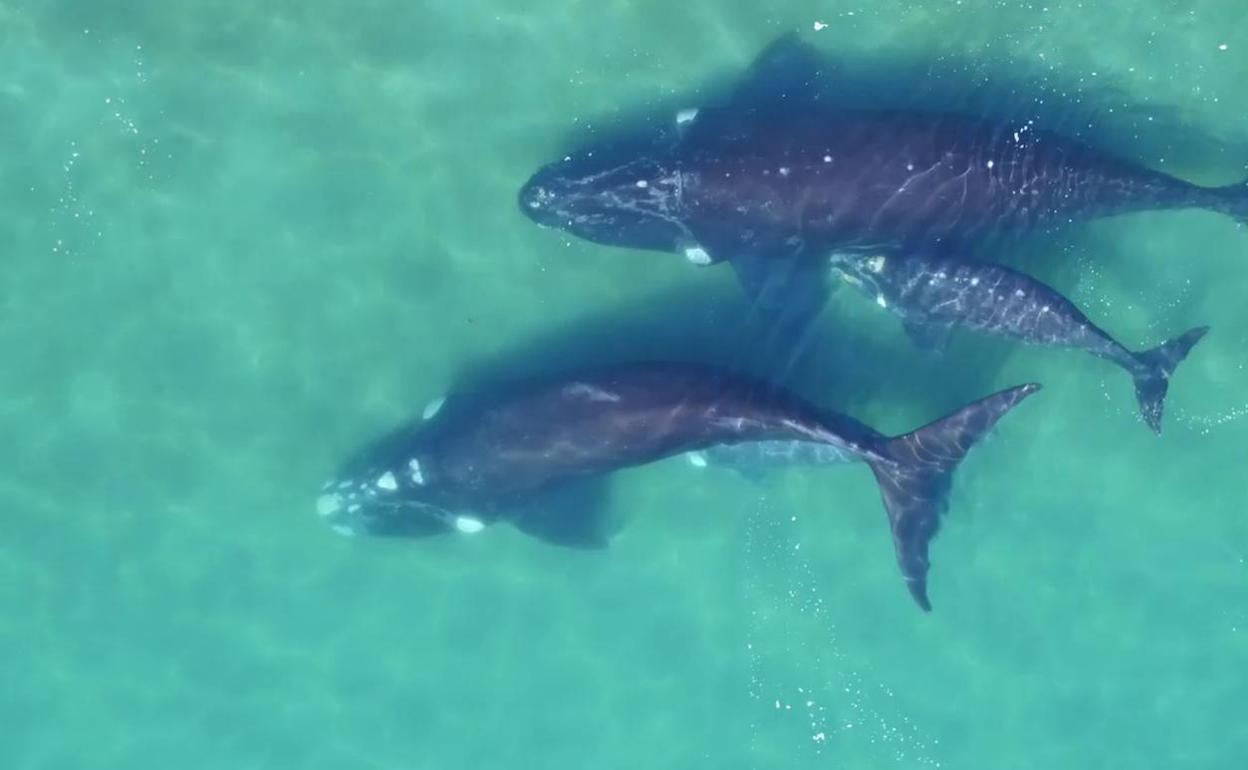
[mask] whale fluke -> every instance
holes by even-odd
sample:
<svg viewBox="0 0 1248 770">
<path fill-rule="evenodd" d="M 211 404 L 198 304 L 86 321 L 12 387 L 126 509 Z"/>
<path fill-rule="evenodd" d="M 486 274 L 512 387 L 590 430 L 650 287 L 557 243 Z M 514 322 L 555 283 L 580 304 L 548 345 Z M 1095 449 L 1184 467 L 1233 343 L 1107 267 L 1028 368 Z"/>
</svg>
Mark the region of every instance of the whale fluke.
<svg viewBox="0 0 1248 770">
<path fill-rule="evenodd" d="M 1185 359 L 1191 350 L 1209 331 L 1209 326 L 1195 328 L 1151 350 L 1133 354 L 1139 365 L 1132 373 L 1141 414 L 1145 422 L 1155 433 L 1160 434 L 1164 405 L 1170 378 L 1179 363 Z"/>
<path fill-rule="evenodd" d="M 931 611 L 931 605 L 927 595 L 926 579 L 929 568 L 928 545 L 938 530 L 941 516 L 945 511 L 954 470 L 975 443 L 991 430 L 1003 415 L 1023 400 L 1040 389 L 1039 384 L 1027 384 L 1002 391 L 970 404 L 937 421 L 917 430 L 885 441 L 880 448 L 880 456 L 867 459 L 879 484 L 892 531 L 898 562 L 911 594 L 923 611 Z"/>
</svg>

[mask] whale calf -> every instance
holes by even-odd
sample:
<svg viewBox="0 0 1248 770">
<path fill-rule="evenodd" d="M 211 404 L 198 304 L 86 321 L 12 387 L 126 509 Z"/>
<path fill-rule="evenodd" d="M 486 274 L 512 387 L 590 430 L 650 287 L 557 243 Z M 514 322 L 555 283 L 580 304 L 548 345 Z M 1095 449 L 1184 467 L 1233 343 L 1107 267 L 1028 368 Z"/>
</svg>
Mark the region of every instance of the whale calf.
<svg viewBox="0 0 1248 770">
<path fill-rule="evenodd" d="M 1129 350 L 1087 318 L 1073 303 L 1051 287 L 1021 272 L 994 264 L 919 254 L 902 256 L 835 254 L 831 259 L 832 268 L 887 310 L 900 317 L 908 334 L 922 347 L 940 346 L 952 328 L 961 328 L 1032 344 L 1080 349 L 1118 365 L 1132 377 L 1142 419 L 1156 433 L 1160 434 L 1165 398 L 1173 371 L 1208 331 L 1208 327 L 1197 327 L 1153 349 L 1135 353 Z"/>
<path fill-rule="evenodd" d="M 945 508 L 954 470 L 966 453 L 1005 413 L 1040 387 L 1032 384 L 1011 388 L 974 402 L 925 427 L 891 439 L 846 415 L 821 409 L 772 384 L 713 367 L 671 362 L 649 362 L 598 368 L 509 385 L 494 393 L 451 395 L 433 417 L 408 425 L 358 453 L 322 490 L 315 509 L 332 527 L 346 534 L 417 536 L 456 531 L 471 533 L 504 520 L 537 537 L 566 545 L 599 545 L 585 524 L 593 512 L 575 511 L 556 516 L 530 507 L 533 499 L 567 485 L 676 455 L 726 444 L 798 440 L 823 443 L 871 467 L 881 491 L 901 572 L 915 601 L 925 610 L 931 609 L 927 594 L 928 548 Z"/>
</svg>

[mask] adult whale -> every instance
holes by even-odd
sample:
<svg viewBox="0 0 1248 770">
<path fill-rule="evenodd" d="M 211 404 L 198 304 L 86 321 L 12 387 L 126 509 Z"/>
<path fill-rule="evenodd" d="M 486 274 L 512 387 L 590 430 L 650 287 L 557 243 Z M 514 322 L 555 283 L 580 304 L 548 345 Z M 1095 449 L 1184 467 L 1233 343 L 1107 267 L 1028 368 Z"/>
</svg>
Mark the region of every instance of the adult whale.
<svg viewBox="0 0 1248 770">
<path fill-rule="evenodd" d="M 877 479 L 892 531 L 897 559 L 912 596 L 925 611 L 930 609 L 926 586 L 929 541 L 936 534 L 955 468 L 968 451 L 1006 412 L 1040 387 L 1026 384 L 991 395 L 911 433 L 890 438 L 847 416 L 820 409 L 769 383 L 700 365 L 661 362 L 620 365 L 512 384 L 496 393 L 452 396 L 428 419 L 415 422 L 365 449 L 324 486 L 316 507 L 332 526 L 347 534 L 415 536 L 455 531 L 474 532 L 496 521 L 509 521 L 530 534 L 565 545 L 602 545 L 588 523 L 592 511 L 556 511 L 531 504 L 536 497 L 573 483 L 675 455 L 721 445 L 766 441 L 805 440 L 833 446 L 845 457 L 867 462 Z"/>
<path fill-rule="evenodd" d="M 1150 209 L 1206 208 L 1244 220 L 1248 217 L 1248 184 L 1204 188 L 1022 121 L 1013 124 L 936 111 L 835 109 L 795 97 L 795 86 L 760 104 L 731 98 L 722 106 L 703 109 L 687 120 L 672 143 L 592 145 L 537 170 L 519 192 L 520 209 L 532 220 L 602 244 L 681 253 L 697 264 L 731 261 L 751 294 L 761 294 L 770 283 L 788 284 L 778 305 L 794 297 L 813 308 L 822 305 L 824 273 L 818 259 L 831 251 L 864 248 L 878 253 L 961 249 L 994 234 L 1035 230 L 1081 220 Z M 816 57 L 792 37 L 785 37 L 762 54 L 752 69 L 766 71 L 771 61 L 813 61 Z M 790 74 L 789 81 L 817 89 L 818 71 Z M 747 80 L 738 91 L 756 94 L 765 89 Z"/>
</svg>

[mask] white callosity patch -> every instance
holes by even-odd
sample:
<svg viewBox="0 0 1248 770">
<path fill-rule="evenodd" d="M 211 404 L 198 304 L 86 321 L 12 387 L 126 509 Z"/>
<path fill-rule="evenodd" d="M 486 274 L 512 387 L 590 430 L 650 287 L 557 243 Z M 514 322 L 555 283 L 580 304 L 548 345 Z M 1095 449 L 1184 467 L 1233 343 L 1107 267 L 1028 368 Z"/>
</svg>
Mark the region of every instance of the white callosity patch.
<svg viewBox="0 0 1248 770">
<path fill-rule="evenodd" d="M 388 491 L 395 491 L 398 487 L 397 480 L 392 472 L 386 471 L 376 480 L 375 485 L 379 488 Z"/>
<path fill-rule="evenodd" d="M 708 252 L 702 246 L 692 246 L 684 249 L 684 255 L 689 262 L 693 264 L 702 266 L 711 264 L 712 260 Z"/>
<path fill-rule="evenodd" d="M 454 525 L 457 531 L 467 534 L 474 534 L 483 530 L 485 526 L 483 522 L 475 518 L 464 516 L 457 516 L 454 520 Z"/>
<path fill-rule="evenodd" d="M 316 510 L 319 516 L 325 517 L 330 516 L 340 510 L 342 504 L 341 497 L 336 494 L 323 494 L 318 497 L 316 501 Z"/>
<path fill-rule="evenodd" d="M 434 417 L 441 409 L 446 401 L 445 397 L 440 397 L 428 403 L 425 407 L 422 413 L 422 420 L 428 420 Z"/>
<path fill-rule="evenodd" d="M 408 464 L 410 478 L 413 483 L 419 485 L 425 485 L 425 480 L 419 459 L 411 458 Z"/>
</svg>

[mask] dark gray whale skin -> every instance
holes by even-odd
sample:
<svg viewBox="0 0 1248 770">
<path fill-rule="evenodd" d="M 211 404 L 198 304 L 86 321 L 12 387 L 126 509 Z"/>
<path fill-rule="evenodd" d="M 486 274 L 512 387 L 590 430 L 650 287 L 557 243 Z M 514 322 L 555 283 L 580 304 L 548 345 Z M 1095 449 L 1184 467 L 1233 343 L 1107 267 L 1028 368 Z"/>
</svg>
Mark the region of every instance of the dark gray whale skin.
<svg viewBox="0 0 1248 770">
<path fill-rule="evenodd" d="M 847 416 L 816 407 L 775 385 L 707 366 L 653 361 L 586 370 L 513 385 L 483 396 L 453 395 L 431 420 L 414 423 L 364 449 L 323 487 L 316 508 L 329 524 L 346 534 L 417 536 L 453 531 L 474 531 L 498 521 L 509 521 L 528 533 L 564 545 L 601 545 L 585 541 L 584 511 L 572 511 L 559 520 L 529 520 L 525 502 L 566 485 L 690 451 L 748 442 L 801 440 L 823 443 L 869 465 L 879 483 L 901 571 L 916 602 L 927 611 L 928 546 L 946 506 L 953 471 L 972 445 L 1005 413 L 1040 387 L 1026 384 L 987 397 L 913 432 L 892 439 Z"/>
<path fill-rule="evenodd" d="M 1056 290 L 1023 273 L 994 264 L 921 254 L 894 257 L 881 255 L 843 254 L 832 257 L 832 268 L 890 312 L 900 317 L 909 335 L 921 346 L 941 346 L 951 329 L 960 328 L 1037 345 L 1080 349 L 1117 365 L 1132 376 L 1142 419 L 1156 433 L 1160 434 L 1165 398 L 1173 371 L 1208 331 L 1208 327 L 1197 327 L 1151 350 L 1133 353 L 1091 321 L 1074 304 Z"/>
<path fill-rule="evenodd" d="M 1152 209 L 1207 208 L 1242 219 L 1248 214 L 1248 185 L 1205 188 L 1126 161 L 1051 133 L 941 113 L 845 111 L 804 116 L 762 114 L 715 107 L 698 114 L 674 148 L 626 158 L 603 148 L 553 163 L 536 172 L 519 193 L 521 210 L 533 220 L 606 245 L 685 252 L 693 261 L 712 263 L 750 255 L 781 259 L 853 248 L 893 249 L 955 247 L 1000 233 L 1042 229 L 1073 221 Z"/>
</svg>

